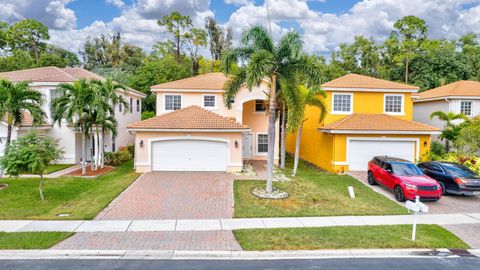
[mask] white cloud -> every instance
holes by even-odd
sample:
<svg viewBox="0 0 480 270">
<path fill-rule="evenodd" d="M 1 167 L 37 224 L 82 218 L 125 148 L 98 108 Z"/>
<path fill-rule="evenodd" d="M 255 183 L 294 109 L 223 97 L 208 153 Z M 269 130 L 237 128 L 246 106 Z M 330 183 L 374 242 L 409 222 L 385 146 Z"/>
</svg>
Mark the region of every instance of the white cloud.
<svg viewBox="0 0 480 270">
<path fill-rule="evenodd" d="M 109 4 L 110 4 L 118 8 L 122 8 L 125 7 L 125 2 L 122 0 L 106 0 L 106 3 Z"/>
<path fill-rule="evenodd" d="M 237 6 L 241 6 L 246 5 L 252 2 L 250 1 L 252 0 L 225 0 L 223 1 L 227 4 L 232 4 Z"/>
<path fill-rule="evenodd" d="M 2 21 L 6 21 L 10 23 L 27 18 L 31 18 L 36 19 L 46 24 L 49 28 L 56 29 L 73 29 L 76 25 L 76 17 L 73 11 L 65 6 L 72 0 L 0 0 L 0 17 Z"/>
</svg>

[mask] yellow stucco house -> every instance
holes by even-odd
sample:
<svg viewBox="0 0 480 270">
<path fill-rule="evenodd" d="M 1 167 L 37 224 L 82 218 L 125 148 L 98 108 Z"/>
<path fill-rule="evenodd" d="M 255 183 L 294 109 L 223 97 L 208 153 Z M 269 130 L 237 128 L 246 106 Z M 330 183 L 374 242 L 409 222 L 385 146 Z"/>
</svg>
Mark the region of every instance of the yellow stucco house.
<svg viewBox="0 0 480 270">
<path fill-rule="evenodd" d="M 305 160 L 331 172 L 341 173 L 351 170 L 366 170 L 368 162 L 373 156 L 384 155 L 402 158 L 412 161 L 417 161 L 429 151 L 431 135 L 440 133 L 439 129 L 422 123 L 412 121 L 413 115 L 413 106 L 412 97 L 419 91 L 418 87 L 355 74 L 349 74 L 321 85 L 327 94 L 325 101 L 329 112 L 323 122 L 319 122 L 320 110 L 315 107 L 307 107 L 301 140 L 300 157 Z M 287 151 L 291 153 L 295 152 L 296 131 L 287 136 Z"/>
</svg>

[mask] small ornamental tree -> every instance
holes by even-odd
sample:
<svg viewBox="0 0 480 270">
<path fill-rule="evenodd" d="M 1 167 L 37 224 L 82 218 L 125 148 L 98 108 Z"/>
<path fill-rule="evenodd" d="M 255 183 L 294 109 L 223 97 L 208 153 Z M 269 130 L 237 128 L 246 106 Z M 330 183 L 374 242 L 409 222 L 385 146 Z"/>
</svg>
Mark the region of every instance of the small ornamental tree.
<svg viewBox="0 0 480 270">
<path fill-rule="evenodd" d="M 43 176 L 47 171 L 48 166 L 52 161 L 62 158 L 63 151 L 58 148 L 58 142 L 52 138 L 44 135 L 32 132 L 15 140 L 9 145 L 4 157 L 0 159 L 0 166 L 4 167 L 6 171 L 10 176 L 17 177 L 22 173 L 35 174 L 40 176 L 39 187 L 39 192 L 41 200 L 44 200 L 42 185 L 43 183 Z"/>
</svg>

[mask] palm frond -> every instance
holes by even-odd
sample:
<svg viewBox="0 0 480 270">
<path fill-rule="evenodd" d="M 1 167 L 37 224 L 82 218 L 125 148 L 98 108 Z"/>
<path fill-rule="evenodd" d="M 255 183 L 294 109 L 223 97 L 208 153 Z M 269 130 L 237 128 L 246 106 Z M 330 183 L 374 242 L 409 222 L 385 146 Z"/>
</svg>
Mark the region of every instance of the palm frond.
<svg viewBox="0 0 480 270">
<path fill-rule="evenodd" d="M 265 77 L 270 77 L 275 66 L 275 59 L 272 53 L 268 51 L 264 50 L 259 50 L 254 52 L 251 56 L 249 63 L 246 67 L 246 83 L 248 88 L 251 89 L 256 86 L 259 86 Z"/>
<path fill-rule="evenodd" d="M 272 38 L 266 29 L 263 26 L 257 25 L 252 27 L 243 33 L 241 40 L 243 46 L 251 48 L 254 51 L 261 50 L 265 50 L 273 53 L 274 49 L 274 44 Z"/>
<path fill-rule="evenodd" d="M 230 76 L 226 82 L 223 87 L 224 90 L 223 95 L 223 101 L 227 108 L 231 109 L 231 104 L 234 99 L 236 95 L 240 90 L 246 79 L 246 71 L 244 67 L 242 67 L 241 69 L 240 67 L 238 74 L 234 76 Z"/>
</svg>

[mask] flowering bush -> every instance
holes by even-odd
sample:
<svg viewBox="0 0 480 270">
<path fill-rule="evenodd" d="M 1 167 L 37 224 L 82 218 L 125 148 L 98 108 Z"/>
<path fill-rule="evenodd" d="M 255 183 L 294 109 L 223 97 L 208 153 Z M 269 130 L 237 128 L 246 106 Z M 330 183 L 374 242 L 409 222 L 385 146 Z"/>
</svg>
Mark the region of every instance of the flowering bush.
<svg viewBox="0 0 480 270">
<path fill-rule="evenodd" d="M 442 161 L 459 163 L 467 167 L 473 171 L 478 174 L 480 174 L 480 157 L 476 156 L 472 156 L 468 157 L 461 155 L 457 153 L 450 153 L 440 156 L 438 156 L 430 154 L 430 159 L 434 161 Z"/>
</svg>

